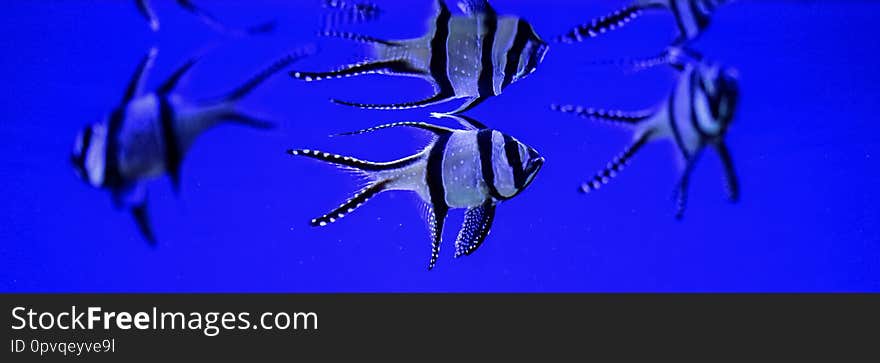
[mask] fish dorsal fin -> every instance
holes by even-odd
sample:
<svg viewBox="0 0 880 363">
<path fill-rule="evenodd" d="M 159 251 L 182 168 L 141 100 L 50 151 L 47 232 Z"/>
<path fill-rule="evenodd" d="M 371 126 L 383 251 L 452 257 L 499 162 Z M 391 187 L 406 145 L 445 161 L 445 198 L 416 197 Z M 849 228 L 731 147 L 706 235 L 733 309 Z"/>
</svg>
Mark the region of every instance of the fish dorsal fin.
<svg viewBox="0 0 880 363">
<path fill-rule="evenodd" d="M 461 0 L 457 3 L 459 8 L 466 16 L 475 16 L 478 14 L 495 14 L 495 12 L 487 0 Z"/>
<path fill-rule="evenodd" d="M 152 67 L 158 52 L 158 48 L 151 48 L 138 65 L 127 86 L 121 103 L 126 104 L 136 97 L 141 94 L 146 75 Z"/>
<path fill-rule="evenodd" d="M 431 117 L 436 118 L 451 118 L 455 120 L 464 127 L 468 130 L 478 130 L 489 129 L 486 125 L 468 116 L 460 115 L 445 113 L 431 113 Z"/>
<path fill-rule="evenodd" d="M 157 93 L 162 94 L 169 94 L 177 87 L 181 80 L 191 69 L 197 62 L 199 58 L 195 57 L 190 59 L 181 66 L 167 79 L 162 84 L 157 90 Z"/>
</svg>

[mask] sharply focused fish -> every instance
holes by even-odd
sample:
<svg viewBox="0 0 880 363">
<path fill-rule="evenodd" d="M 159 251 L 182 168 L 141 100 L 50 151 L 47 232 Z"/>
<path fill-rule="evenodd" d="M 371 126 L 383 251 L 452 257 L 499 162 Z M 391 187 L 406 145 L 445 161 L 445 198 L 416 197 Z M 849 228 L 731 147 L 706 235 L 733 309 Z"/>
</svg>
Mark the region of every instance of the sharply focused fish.
<svg viewBox="0 0 880 363">
<path fill-rule="evenodd" d="M 185 10 L 197 16 L 206 24 L 219 32 L 234 35 L 238 35 L 262 33 L 268 32 L 273 30 L 275 25 L 274 22 L 269 22 L 245 29 L 236 29 L 228 27 L 214 16 L 200 7 L 196 6 L 191 0 L 175 0 L 178 5 Z M 149 22 L 150 28 L 154 31 L 158 31 L 160 26 L 159 20 L 152 9 L 149 0 L 136 0 L 137 7 L 142 16 Z"/>
<path fill-rule="evenodd" d="M 175 190 L 179 190 L 180 168 L 184 155 L 198 136 L 210 128 L 224 122 L 231 122 L 259 128 L 272 127 L 271 123 L 257 119 L 240 112 L 237 108 L 237 103 L 268 78 L 309 53 L 310 49 L 300 50 L 281 59 L 242 85 L 218 100 L 207 102 L 191 102 L 174 92 L 176 86 L 197 61 L 192 59 L 179 68 L 154 92 L 144 94 L 141 89 L 157 53 L 153 48 L 141 61 L 129 83 L 120 104 L 101 121 L 85 127 L 77 136 L 71 160 L 79 176 L 92 186 L 110 191 L 117 206 L 130 208 L 142 233 L 148 241 L 155 244 L 155 238 L 148 222 L 146 193 L 144 182 L 167 173 L 170 177 Z"/>
<path fill-rule="evenodd" d="M 499 16 L 485 0 L 471 0 L 458 3 L 465 16 L 453 16 L 442 0 L 437 0 L 437 13 L 430 21 L 430 31 L 421 38 L 398 40 L 385 40 L 345 32 L 327 31 L 323 35 L 344 38 L 368 44 L 373 54 L 369 60 L 329 72 L 314 72 L 294 71 L 290 74 L 295 78 L 307 81 L 314 81 L 371 74 L 417 77 L 431 82 L 434 87 L 434 95 L 421 101 L 391 104 L 370 104 L 332 100 L 336 103 L 368 109 L 396 110 L 423 107 L 458 99 L 467 99 L 454 113 L 464 112 L 490 97 L 500 95 L 506 87 L 534 72 L 542 61 L 549 47 L 534 31 L 531 25 L 521 18 L 514 16 Z"/>
<path fill-rule="evenodd" d="M 573 43 L 598 36 L 607 32 L 623 26 L 639 16 L 645 11 L 666 9 L 672 13 L 676 22 L 679 34 L 672 45 L 680 45 L 697 38 L 709 25 L 711 17 L 718 6 L 735 1 L 733 0 L 634 0 L 628 6 L 609 15 L 604 16 L 577 27 L 556 39 L 558 42 Z"/>
<path fill-rule="evenodd" d="M 450 208 L 466 208 L 464 223 L 455 242 L 455 257 L 472 254 L 485 240 L 492 225 L 497 204 L 514 197 L 523 191 L 534 179 L 544 162 L 543 158 L 533 149 L 510 136 L 488 128 L 475 120 L 466 117 L 434 114 L 438 117 L 452 117 L 464 125 L 466 129 L 453 129 L 420 122 L 402 122 L 383 125 L 346 134 L 360 134 L 393 127 L 413 127 L 433 133 L 436 138 L 420 153 L 394 161 L 379 163 L 313 150 L 288 150 L 292 155 L 309 157 L 357 171 L 369 179 L 369 184 L 332 211 L 311 221 L 312 226 L 325 226 L 346 216 L 381 192 L 389 190 L 404 190 L 416 192 L 430 207 L 427 216 L 431 237 L 432 251 L 428 269 L 432 269 L 437 261 L 445 218 Z"/>
<path fill-rule="evenodd" d="M 681 218 L 685 209 L 690 175 L 700 153 L 707 147 L 713 147 L 720 157 L 725 171 L 725 178 L 729 201 L 736 202 L 739 198 L 740 190 L 731 155 L 725 141 L 725 136 L 734 117 L 739 96 L 737 72 L 733 69 L 703 60 L 701 55 L 673 48 L 659 58 L 667 61 L 679 70 L 678 82 L 666 101 L 652 110 L 631 112 L 627 111 L 594 109 L 570 105 L 551 105 L 552 110 L 574 114 L 590 119 L 606 121 L 630 127 L 635 131 L 634 142 L 608 164 L 606 168 L 595 175 L 591 181 L 582 184 L 581 191 L 588 192 L 597 189 L 617 175 L 632 156 L 648 142 L 661 139 L 672 140 L 685 163 L 676 191 L 677 207 L 676 218 Z M 651 59 L 650 64 L 657 64 L 656 59 Z M 688 56 L 693 58 L 689 61 L 682 61 Z"/>
</svg>

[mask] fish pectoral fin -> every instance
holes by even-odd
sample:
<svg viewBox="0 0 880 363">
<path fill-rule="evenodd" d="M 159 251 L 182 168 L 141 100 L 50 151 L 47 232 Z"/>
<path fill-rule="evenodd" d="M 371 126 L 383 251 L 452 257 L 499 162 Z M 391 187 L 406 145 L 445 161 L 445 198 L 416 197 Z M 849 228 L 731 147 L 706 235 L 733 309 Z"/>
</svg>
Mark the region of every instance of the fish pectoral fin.
<svg viewBox="0 0 880 363">
<path fill-rule="evenodd" d="M 149 72 L 153 65 L 158 52 L 158 48 L 151 48 L 143 58 L 138 65 L 128 84 L 120 104 L 124 105 L 142 93 L 143 84 L 144 84 L 146 76 Z"/>
<path fill-rule="evenodd" d="M 715 148 L 721 160 L 724 170 L 724 179 L 728 200 L 733 203 L 738 202 L 740 197 L 740 183 L 736 171 L 734 167 L 733 160 L 728 147 L 725 142 L 720 142 L 715 145 Z"/>
<path fill-rule="evenodd" d="M 439 254 L 442 237 L 443 228 L 448 211 L 449 208 L 445 206 L 432 205 L 428 212 L 427 221 L 431 237 L 431 255 L 428 266 L 429 271 L 433 269 L 439 257 Z"/>
<path fill-rule="evenodd" d="M 465 213 L 464 221 L 455 243 L 455 257 L 466 256 L 472 254 L 484 242 L 490 231 L 495 215 L 496 205 L 489 200 L 481 206 L 468 209 Z"/>
<path fill-rule="evenodd" d="M 156 245 L 156 239 L 149 222 L 147 210 L 147 194 L 145 186 L 141 183 L 135 183 L 111 191 L 114 204 L 117 208 L 128 208 L 134 218 L 140 232 L 151 245 Z"/>
</svg>

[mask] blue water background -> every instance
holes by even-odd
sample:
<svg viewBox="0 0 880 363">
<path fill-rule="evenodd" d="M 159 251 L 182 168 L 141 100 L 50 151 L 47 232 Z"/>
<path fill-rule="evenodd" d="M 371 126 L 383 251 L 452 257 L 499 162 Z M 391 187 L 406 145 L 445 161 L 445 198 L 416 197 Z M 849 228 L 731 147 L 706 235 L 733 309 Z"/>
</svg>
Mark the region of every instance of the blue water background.
<svg viewBox="0 0 880 363">
<path fill-rule="evenodd" d="M 380 161 L 410 155 L 430 140 L 415 130 L 392 130 L 363 136 L 328 139 L 327 135 L 395 121 L 429 121 L 428 112 L 450 110 L 454 103 L 407 112 L 365 111 L 329 104 L 330 97 L 373 102 L 409 101 L 429 96 L 431 86 L 420 80 L 373 76 L 309 84 L 279 74 L 243 102 L 242 109 L 278 121 L 278 129 L 268 132 L 227 124 L 205 133 L 184 160 L 181 196 L 175 196 L 166 177 L 149 184 L 150 209 L 159 245 L 152 249 L 139 235 L 129 214 L 114 209 L 108 194 L 91 188 L 76 178 L 68 159 L 76 132 L 114 107 L 139 59 L 153 44 L 161 50 L 147 85 L 152 89 L 195 52 L 206 54 L 179 92 L 194 99 L 222 95 L 287 51 L 314 41 L 321 11 L 316 1 L 201 1 L 203 5 L 231 24 L 250 24 L 277 18 L 280 28 L 271 35 L 227 40 L 169 1 L 153 0 L 163 28 L 151 33 L 131 1 L 5 1 L 0 24 L 0 234 L 0 292 L 393 292 L 870 291 L 880 291 L 880 140 L 877 116 L 880 44 L 875 32 L 880 3 L 867 1 L 745 1 L 719 9 L 711 27 L 692 47 L 740 71 L 742 102 L 728 138 L 742 185 L 742 202 L 726 203 L 718 157 L 708 152 L 693 174 L 690 205 L 683 221 L 674 220 L 671 196 L 678 174 L 673 146 L 666 142 L 648 144 L 614 182 L 589 196 L 576 193 L 576 186 L 599 170 L 631 140 L 628 131 L 548 111 L 553 101 L 613 108 L 645 108 L 663 100 L 672 86 L 675 72 L 662 67 L 636 74 L 589 64 L 597 60 L 656 54 L 676 33 L 672 16 L 662 13 L 644 16 L 623 29 L 578 45 L 554 45 L 536 73 L 468 114 L 535 147 L 548 161 L 526 193 L 499 206 L 495 225 L 486 243 L 471 257 L 452 259 L 453 243 L 462 212 L 451 213 L 438 266 L 428 273 L 429 240 L 415 194 L 385 193 L 339 223 L 319 230 L 306 222 L 336 206 L 361 186 L 355 177 L 333 167 L 285 154 L 286 148 L 314 148 Z M 623 1 L 555 1 L 497 0 L 492 3 L 500 13 L 524 15 L 545 40 L 623 5 Z M 382 21 L 348 29 L 383 38 L 417 37 L 424 32 L 432 1 L 376 0 L 386 10 Z M 296 65 L 302 69 L 323 69 L 359 59 L 359 46 L 342 40 L 320 40 L 321 54 Z"/>
</svg>

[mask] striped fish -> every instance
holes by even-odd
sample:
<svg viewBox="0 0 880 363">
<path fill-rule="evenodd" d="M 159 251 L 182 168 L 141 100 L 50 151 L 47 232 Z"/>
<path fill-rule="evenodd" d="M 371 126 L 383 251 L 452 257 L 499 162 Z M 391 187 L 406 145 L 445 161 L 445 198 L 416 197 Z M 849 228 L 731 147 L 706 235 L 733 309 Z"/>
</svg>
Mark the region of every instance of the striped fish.
<svg viewBox="0 0 880 363">
<path fill-rule="evenodd" d="M 465 125 L 465 129 L 453 129 L 420 122 L 402 122 L 383 125 L 346 134 L 361 134 L 394 127 L 413 127 L 435 134 L 435 140 L 420 153 L 394 161 L 381 163 L 371 162 L 315 150 L 288 150 L 291 155 L 308 157 L 357 171 L 369 180 L 368 185 L 330 212 L 311 221 L 311 226 L 325 226 L 341 219 L 383 191 L 394 190 L 414 191 L 429 205 L 427 220 L 430 231 L 432 249 L 428 269 L 432 269 L 437 262 L 445 218 L 449 210 L 455 208 L 466 209 L 464 223 L 459 232 L 455 244 L 455 257 L 472 254 L 485 240 L 492 225 L 497 204 L 519 194 L 531 183 L 544 163 L 544 159 L 535 150 L 512 137 L 491 129 L 471 118 L 442 114 L 433 114 L 437 117 L 450 117 Z"/>
<path fill-rule="evenodd" d="M 146 193 L 144 182 L 168 173 L 175 190 L 179 190 L 180 168 L 183 157 L 198 136 L 208 129 L 223 122 L 231 122 L 259 128 L 270 128 L 272 124 L 244 114 L 237 110 L 237 103 L 268 78 L 307 54 L 310 50 L 297 51 L 281 59 L 233 91 L 216 101 L 195 103 L 184 99 L 173 90 L 197 61 L 192 59 L 179 68 L 154 92 L 146 93 L 142 91 L 144 81 L 158 52 L 152 48 L 138 66 L 128 85 L 120 104 L 101 121 L 85 127 L 77 136 L 71 158 L 74 167 L 79 177 L 94 187 L 107 190 L 111 193 L 117 206 L 130 208 L 143 235 L 150 243 L 155 243 L 155 238 L 148 222 Z"/>
<path fill-rule="evenodd" d="M 516 16 L 499 16 L 485 0 L 462 1 L 459 5 L 465 16 L 453 16 L 442 0 L 437 0 L 437 14 L 429 22 L 430 31 L 421 38 L 401 40 L 385 40 L 346 32 L 326 31 L 324 36 L 339 37 L 368 44 L 372 53 L 369 60 L 329 72 L 315 72 L 293 71 L 290 76 L 305 81 L 314 81 L 371 74 L 417 77 L 428 81 L 434 86 L 434 95 L 421 101 L 392 104 L 371 104 L 331 100 L 335 103 L 367 109 L 396 110 L 423 107 L 458 99 L 467 99 L 460 107 L 450 113 L 460 113 L 474 107 L 487 98 L 499 95 L 509 85 L 526 77 L 537 69 L 549 48 L 538 36 L 528 22 Z"/>
<path fill-rule="evenodd" d="M 197 16 L 206 24 L 210 27 L 219 32 L 237 36 L 250 34 L 265 33 L 274 30 L 275 22 L 268 22 L 244 29 L 236 29 L 228 27 L 214 16 L 200 7 L 196 6 L 191 0 L 175 0 L 178 5 L 183 9 Z M 152 31 L 158 31 L 160 26 L 158 18 L 150 5 L 149 0 L 136 0 L 137 9 L 143 17 L 147 20 Z"/>
<path fill-rule="evenodd" d="M 671 11 L 676 22 L 679 34 L 672 45 L 681 45 L 698 37 L 709 25 L 711 16 L 718 6 L 734 1 L 732 0 L 635 0 L 622 9 L 579 26 L 556 38 L 556 42 L 571 43 L 580 42 L 586 39 L 595 37 L 623 26 L 640 16 L 645 11 L 660 9 L 665 9 Z"/>
<path fill-rule="evenodd" d="M 733 69 L 700 59 L 685 63 L 676 63 L 675 58 L 666 57 L 679 71 L 678 82 L 666 101 L 652 110 L 631 112 L 627 111 L 598 109 L 569 105 L 552 105 L 551 109 L 562 112 L 575 114 L 588 119 L 604 121 L 629 127 L 635 131 L 634 141 L 591 180 L 581 185 L 581 191 L 586 193 L 599 188 L 618 174 L 628 162 L 646 143 L 660 139 L 672 140 L 685 164 L 675 194 L 677 205 L 676 217 L 681 218 L 686 207 L 689 178 L 698 157 L 706 147 L 713 147 L 720 157 L 724 168 L 728 198 L 732 203 L 739 199 L 739 185 L 729 150 L 724 139 L 735 112 L 739 94 L 737 72 Z M 672 54 L 682 54 L 678 50 Z"/>
</svg>

